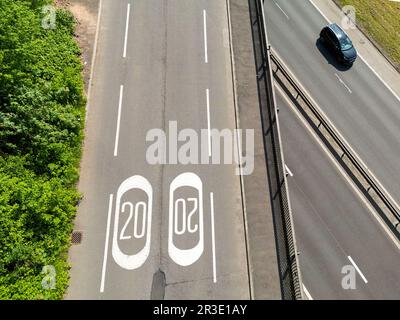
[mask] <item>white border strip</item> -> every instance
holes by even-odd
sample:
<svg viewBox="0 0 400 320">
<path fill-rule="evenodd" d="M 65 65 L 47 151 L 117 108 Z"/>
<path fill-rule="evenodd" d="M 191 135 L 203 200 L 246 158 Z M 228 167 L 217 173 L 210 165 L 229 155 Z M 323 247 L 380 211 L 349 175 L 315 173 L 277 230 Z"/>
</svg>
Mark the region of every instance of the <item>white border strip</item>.
<svg viewBox="0 0 400 320">
<path fill-rule="evenodd" d="M 214 196 L 213 192 L 210 192 L 210 196 L 211 216 L 211 220 L 212 238 L 212 242 L 213 268 L 213 282 L 215 283 L 217 282 L 216 263 L 216 259 L 215 240 L 215 230 L 214 223 L 215 225 L 214 216 Z"/>
<path fill-rule="evenodd" d="M 105 292 L 104 291 L 105 278 L 107 262 L 108 251 L 109 243 L 109 235 L 111 219 L 111 215 L 113 200 L 113 194 L 110 194 L 109 199 L 109 204 L 107 222 L 106 233 L 106 237 L 105 244 L 103 261 L 102 272 L 100 290 L 101 293 Z"/>
</svg>

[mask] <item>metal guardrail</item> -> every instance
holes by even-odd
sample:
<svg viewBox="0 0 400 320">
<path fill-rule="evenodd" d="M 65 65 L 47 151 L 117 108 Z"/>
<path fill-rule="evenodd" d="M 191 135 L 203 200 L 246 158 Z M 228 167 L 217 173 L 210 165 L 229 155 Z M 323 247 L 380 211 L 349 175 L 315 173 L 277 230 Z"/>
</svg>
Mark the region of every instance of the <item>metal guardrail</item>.
<svg viewBox="0 0 400 320">
<path fill-rule="evenodd" d="M 325 128 L 325 136 L 336 144 L 336 150 L 331 143 L 331 147 L 336 152 L 339 159 L 346 165 L 353 177 L 358 182 L 357 185 L 372 204 L 379 212 L 381 216 L 388 224 L 394 234 L 399 238 L 397 227 L 400 223 L 400 211 L 399 207 L 383 187 L 376 179 L 372 173 L 355 153 L 341 135 L 340 135 L 318 107 L 313 104 L 310 99 L 299 85 L 294 78 L 286 69 L 282 62 L 271 52 L 271 59 L 275 66 L 274 77 L 279 82 L 286 81 L 285 86 L 290 85 L 295 91 L 298 96 L 294 97 L 297 101 L 300 98 L 311 113 L 314 118 L 309 117 L 309 121 L 311 120 L 315 127 L 322 134 L 322 128 Z M 281 74 L 284 79 L 279 78 Z"/>
<path fill-rule="evenodd" d="M 281 146 L 281 139 L 273 86 L 273 79 L 264 14 L 263 2 L 260 0 L 248 0 L 249 4 L 251 23 L 253 36 L 254 50 L 257 72 L 257 81 L 261 116 L 262 122 L 264 145 L 273 215 L 279 271 L 281 285 L 282 299 L 286 300 L 303 299 L 301 276 L 299 268 L 298 258 L 291 210 L 283 154 Z"/>
</svg>

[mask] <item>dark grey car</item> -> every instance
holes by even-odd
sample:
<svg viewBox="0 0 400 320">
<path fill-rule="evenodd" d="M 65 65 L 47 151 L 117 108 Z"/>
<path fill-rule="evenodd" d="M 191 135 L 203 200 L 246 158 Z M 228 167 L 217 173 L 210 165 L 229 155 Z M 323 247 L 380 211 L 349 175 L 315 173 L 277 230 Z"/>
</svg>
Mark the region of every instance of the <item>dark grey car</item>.
<svg viewBox="0 0 400 320">
<path fill-rule="evenodd" d="M 320 38 L 325 45 L 331 50 L 339 62 L 343 63 L 347 65 L 352 65 L 357 57 L 357 52 L 347 34 L 335 23 L 328 25 L 321 30 L 320 34 Z"/>
</svg>

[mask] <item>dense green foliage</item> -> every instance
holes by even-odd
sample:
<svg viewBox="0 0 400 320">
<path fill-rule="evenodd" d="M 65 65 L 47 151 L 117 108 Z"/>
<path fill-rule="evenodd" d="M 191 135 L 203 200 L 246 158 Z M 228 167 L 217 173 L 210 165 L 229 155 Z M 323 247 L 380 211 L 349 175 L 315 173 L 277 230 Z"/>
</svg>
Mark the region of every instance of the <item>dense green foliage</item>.
<svg viewBox="0 0 400 320">
<path fill-rule="evenodd" d="M 45 0 L 0 0 L 0 299 L 57 299 L 62 298 L 68 279 L 67 251 L 74 217 L 79 196 L 76 190 L 76 186 L 83 134 L 84 112 L 83 80 L 81 74 L 82 66 L 79 56 L 80 52 L 73 36 L 75 23 L 71 14 L 63 10 L 57 10 L 55 29 L 43 29 L 42 24 L 43 14 L 41 6 L 52 1 Z M 42 268 L 46 265 L 53 265 L 56 269 L 56 288 L 52 290 L 42 288 Z"/>
</svg>

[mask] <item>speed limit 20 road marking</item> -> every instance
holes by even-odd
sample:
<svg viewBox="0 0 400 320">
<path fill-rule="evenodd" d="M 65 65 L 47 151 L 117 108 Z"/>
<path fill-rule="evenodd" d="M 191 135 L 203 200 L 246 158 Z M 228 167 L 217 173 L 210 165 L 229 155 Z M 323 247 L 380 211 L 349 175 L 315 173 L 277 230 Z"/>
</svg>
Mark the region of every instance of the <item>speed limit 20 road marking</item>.
<svg viewBox="0 0 400 320">
<path fill-rule="evenodd" d="M 115 262 L 122 268 L 128 270 L 134 270 L 143 266 L 149 256 L 151 244 L 151 235 L 153 190 L 149 180 L 139 175 L 135 175 L 122 182 L 117 191 L 115 200 L 114 221 L 112 236 L 112 256 Z M 171 259 L 177 264 L 184 267 L 190 266 L 200 259 L 204 251 L 204 238 L 203 183 L 195 173 L 187 172 L 179 175 L 170 183 L 169 198 L 168 229 L 168 253 Z M 108 240 L 110 233 L 111 218 L 113 209 L 113 195 L 110 195 L 105 247 L 100 292 L 104 292 L 104 286 L 108 252 Z M 213 193 L 210 193 L 210 207 L 212 255 L 213 283 L 217 282 L 216 273 L 214 211 Z M 144 245 L 138 253 L 132 254 L 124 253 L 119 244 L 125 241 L 144 241 Z M 122 200 L 123 196 L 134 189 L 143 191 L 147 195 L 147 200 L 134 203 Z M 178 247 L 175 240 L 184 235 L 198 239 L 196 244 L 190 249 L 183 249 Z M 186 198 L 178 196 L 175 200 L 176 191 L 185 188 L 194 189 L 197 195 Z M 120 226 L 121 215 L 126 220 Z"/>
</svg>

